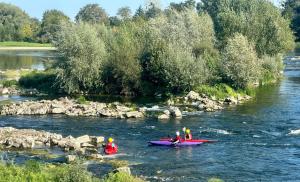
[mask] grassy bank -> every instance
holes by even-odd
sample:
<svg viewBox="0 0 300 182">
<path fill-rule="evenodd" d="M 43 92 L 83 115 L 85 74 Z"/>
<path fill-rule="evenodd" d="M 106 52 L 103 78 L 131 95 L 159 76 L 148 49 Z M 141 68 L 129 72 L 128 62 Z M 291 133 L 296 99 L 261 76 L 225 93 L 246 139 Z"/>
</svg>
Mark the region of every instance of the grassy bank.
<svg viewBox="0 0 300 182">
<path fill-rule="evenodd" d="M 52 45 L 50 44 L 33 43 L 29 42 L 20 42 L 12 41 L 9 41 L 5 42 L 0 42 L 0 47 L 52 47 Z"/>
<path fill-rule="evenodd" d="M 6 164 L 0 163 L 0 181 L 11 182 L 29 182 L 27 181 L 34 182 L 93 182 L 112 182 L 116 181 L 121 182 L 142 182 L 143 180 L 132 176 L 128 174 L 119 172 L 120 173 L 112 173 L 108 175 L 103 179 L 98 179 L 100 178 L 95 177 L 82 166 L 78 164 L 64 164 L 60 165 L 44 164 L 39 163 L 35 161 L 27 161 L 25 165 L 19 166 L 12 164 Z"/>
</svg>

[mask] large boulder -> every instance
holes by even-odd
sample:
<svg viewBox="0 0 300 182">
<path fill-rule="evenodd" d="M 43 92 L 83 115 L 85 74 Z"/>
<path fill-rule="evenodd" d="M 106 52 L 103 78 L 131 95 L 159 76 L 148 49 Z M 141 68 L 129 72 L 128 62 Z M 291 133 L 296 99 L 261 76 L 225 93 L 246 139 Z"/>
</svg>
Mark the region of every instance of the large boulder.
<svg viewBox="0 0 300 182">
<path fill-rule="evenodd" d="M 76 138 L 76 142 L 81 143 L 89 143 L 91 140 L 89 136 L 90 135 L 84 135 Z"/>
</svg>

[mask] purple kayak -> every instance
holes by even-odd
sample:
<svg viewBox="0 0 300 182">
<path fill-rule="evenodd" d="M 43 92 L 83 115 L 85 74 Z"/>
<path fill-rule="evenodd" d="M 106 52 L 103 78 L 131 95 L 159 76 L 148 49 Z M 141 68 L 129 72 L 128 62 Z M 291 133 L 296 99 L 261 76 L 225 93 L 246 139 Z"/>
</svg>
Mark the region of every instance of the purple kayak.
<svg viewBox="0 0 300 182">
<path fill-rule="evenodd" d="M 152 141 L 148 142 L 152 145 L 163 146 L 193 146 L 200 145 L 204 142 L 193 142 L 185 141 L 175 144 L 171 143 L 173 142 L 167 141 Z"/>
</svg>

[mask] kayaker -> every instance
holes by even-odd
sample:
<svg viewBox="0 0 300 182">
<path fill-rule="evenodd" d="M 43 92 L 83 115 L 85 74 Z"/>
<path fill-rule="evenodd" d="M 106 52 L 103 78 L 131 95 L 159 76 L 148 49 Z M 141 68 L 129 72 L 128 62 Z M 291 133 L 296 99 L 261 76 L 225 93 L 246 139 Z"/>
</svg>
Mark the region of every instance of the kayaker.
<svg viewBox="0 0 300 182">
<path fill-rule="evenodd" d="M 180 141 L 181 143 L 181 138 L 179 130 L 178 132 L 177 130 L 175 138 L 172 139 L 172 143 L 175 144 L 179 143 Z"/>
<path fill-rule="evenodd" d="M 186 129 L 185 136 L 185 140 L 192 140 L 192 135 L 190 129 Z"/>
<path fill-rule="evenodd" d="M 183 127 L 182 130 L 185 137 L 186 130 L 186 127 Z"/>
<path fill-rule="evenodd" d="M 105 153 L 110 154 L 118 152 L 117 151 L 117 147 L 113 141 L 114 141 L 113 138 L 110 137 L 108 140 L 108 142 L 105 146 Z"/>
</svg>

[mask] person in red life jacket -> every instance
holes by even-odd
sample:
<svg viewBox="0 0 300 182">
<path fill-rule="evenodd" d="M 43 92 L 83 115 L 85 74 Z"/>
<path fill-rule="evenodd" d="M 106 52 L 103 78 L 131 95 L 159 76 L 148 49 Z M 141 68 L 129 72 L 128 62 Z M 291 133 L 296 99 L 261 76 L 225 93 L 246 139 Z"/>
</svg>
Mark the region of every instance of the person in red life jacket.
<svg viewBox="0 0 300 182">
<path fill-rule="evenodd" d="M 178 132 L 177 130 L 175 138 L 172 139 L 172 143 L 175 144 L 179 143 L 179 141 L 180 143 L 182 139 L 181 138 L 179 130 Z"/>
<path fill-rule="evenodd" d="M 105 149 L 104 150 L 106 154 L 115 154 L 116 153 L 118 149 L 116 144 L 112 142 L 114 141 L 113 138 L 109 138 L 108 141 L 109 142 L 105 145 Z"/>
<path fill-rule="evenodd" d="M 186 129 L 185 136 L 185 140 L 192 140 L 192 135 L 190 129 Z"/>
</svg>

